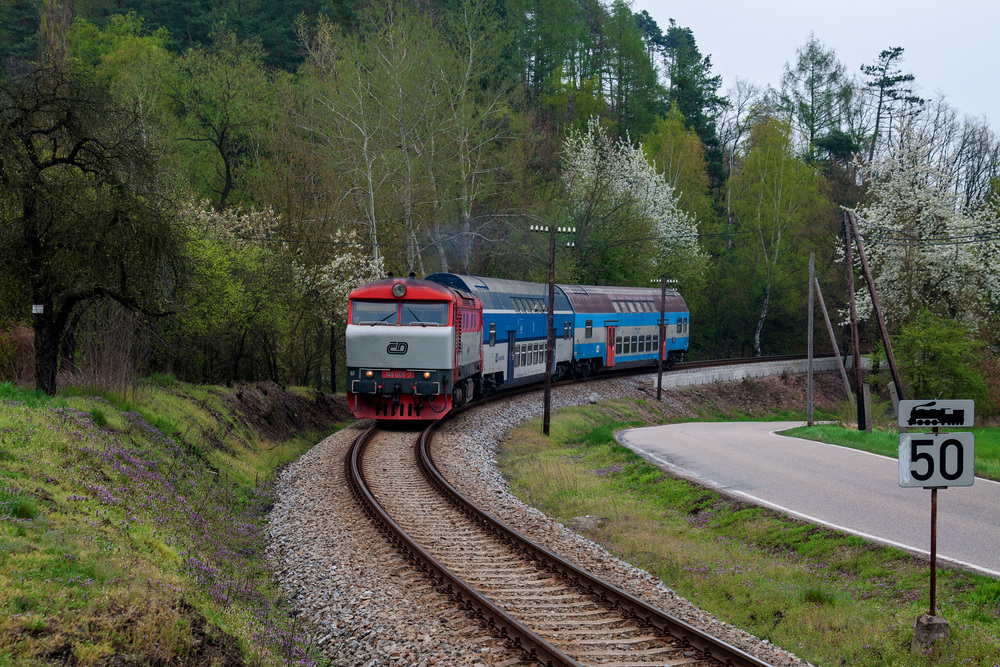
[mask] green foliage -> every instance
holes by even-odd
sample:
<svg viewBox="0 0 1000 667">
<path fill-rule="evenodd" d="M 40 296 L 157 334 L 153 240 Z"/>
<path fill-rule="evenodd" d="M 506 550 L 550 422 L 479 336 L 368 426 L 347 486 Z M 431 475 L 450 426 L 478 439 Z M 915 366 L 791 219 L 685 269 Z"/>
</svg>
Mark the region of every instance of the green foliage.
<svg viewBox="0 0 1000 667">
<path fill-rule="evenodd" d="M 829 138 L 834 132 L 844 136 L 838 126 L 842 110 L 839 105 L 848 94 L 850 84 L 846 81 L 844 65 L 837 59 L 834 49 L 828 49 L 811 33 L 805 45 L 797 50 L 797 59 L 795 65 L 786 64 L 782 82 L 782 104 L 789 114 L 804 143 L 804 157 L 808 163 L 816 159 L 821 138 Z M 842 143 L 833 145 L 834 150 L 842 151 L 845 147 Z M 825 145 L 829 151 L 832 145 L 828 140 Z"/>
<path fill-rule="evenodd" d="M 38 55 L 38 30 L 40 18 L 40 3 L 29 0 L 9 0 L 0 3 L 0 63 L 5 63 L 12 59 L 23 61 L 33 61 Z"/>
<path fill-rule="evenodd" d="M 705 146 L 707 171 L 714 185 L 721 185 L 725 179 L 722 151 L 715 124 L 715 119 L 728 102 L 718 93 L 721 83 L 721 76 L 711 74 L 711 56 L 701 56 L 692 29 L 678 26 L 672 18 L 664 39 L 664 57 L 668 79 L 668 99 L 670 104 L 677 107 L 685 120 L 685 125 L 694 129 Z"/>
<path fill-rule="evenodd" d="M 93 298 L 112 298 L 128 308 L 154 313 L 164 277 L 178 260 L 179 239 L 161 170 L 160 155 L 155 137 L 146 131 L 148 118 L 134 107 L 117 101 L 106 89 L 64 66 L 42 67 L 0 82 L 0 174 L 4 186 L 0 191 L 0 259 L 16 281 L 29 284 L 33 302 L 44 306 L 44 313 L 35 317 L 35 360 L 37 386 L 50 393 L 55 393 L 57 352 L 75 307 Z"/>
<path fill-rule="evenodd" d="M 905 381 L 913 397 L 921 399 L 950 399 L 967 398 L 980 401 L 987 395 L 987 387 L 977 364 L 984 344 L 975 338 L 975 331 L 958 321 L 937 315 L 925 308 L 912 323 L 903 326 L 893 340 L 893 351 Z"/>
<path fill-rule="evenodd" d="M 261 346 L 288 334 L 282 328 L 288 313 L 286 307 L 291 279 L 286 267 L 282 266 L 282 255 L 263 243 L 232 238 L 218 230 L 192 222 L 186 248 L 191 261 L 191 272 L 180 295 L 179 315 L 169 333 L 181 348 L 174 356 L 174 366 L 183 377 L 206 377 L 219 382 L 240 378 L 240 366 L 250 363 L 267 364 L 259 355 Z M 248 228 L 247 234 L 259 233 Z"/>
<path fill-rule="evenodd" d="M 697 134 L 685 126 L 683 116 L 675 103 L 666 116 L 658 119 L 649 133 L 643 136 L 641 142 L 646 156 L 679 194 L 679 206 L 684 210 L 695 215 L 700 222 L 711 221 L 715 215 L 710 192 L 710 183 L 705 156 L 705 148 Z"/>
<path fill-rule="evenodd" d="M 124 15 L 113 14 L 102 27 L 81 18 L 75 19 L 67 37 L 71 56 L 81 74 L 91 76 L 100 85 L 107 88 L 115 98 L 125 104 L 133 105 L 141 110 L 149 125 L 160 129 L 169 124 L 169 100 L 166 93 L 175 56 L 167 50 L 169 35 L 163 27 L 152 32 L 143 20 L 133 13 Z"/>
<path fill-rule="evenodd" d="M 256 142 L 278 110 L 275 83 L 264 62 L 264 52 L 259 40 L 242 41 L 223 22 L 214 27 L 210 48 L 197 47 L 190 49 L 177 59 L 169 93 L 179 125 L 177 139 L 181 148 L 182 167 L 199 197 L 211 196 L 217 209 L 225 209 L 238 184 L 243 160 L 260 149 Z"/>
<path fill-rule="evenodd" d="M 800 336 L 804 300 L 807 296 L 809 250 L 815 247 L 803 229 L 828 216 L 831 206 L 825 195 L 823 181 L 817 169 L 801 161 L 794 152 L 789 125 L 769 118 L 755 126 L 742 156 L 741 170 L 732 178 L 730 202 L 735 221 L 729 246 L 722 253 L 715 268 L 718 273 L 709 283 L 719 296 L 712 306 L 714 319 L 724 327 L 732 329 L 725 336 L 733 336 L 732 349 L 756 355 L 786 346 L 785 336 Z"/>
</svg>

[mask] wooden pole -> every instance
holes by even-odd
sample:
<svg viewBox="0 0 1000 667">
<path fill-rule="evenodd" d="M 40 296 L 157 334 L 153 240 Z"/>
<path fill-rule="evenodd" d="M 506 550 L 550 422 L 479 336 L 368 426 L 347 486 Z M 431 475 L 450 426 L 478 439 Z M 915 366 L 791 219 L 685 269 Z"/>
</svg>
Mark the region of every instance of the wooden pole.
<svg viewBox="0 0 1000 667">
<path fill-rule="evenodd" d="M 813 389 L 814 321 L 814 308 L 815 253 L 810 253 L 809 268 L 808 332 L 807 353 L 808 358 L 807 365 L 807 426 L 813 426 Z"/>
<path fill-rule="evenodd" d="M 554 322 L 554 277 L 555 255 L 555 238 L 556 230 L 555 226 L 550 226 L 550 246 L 548 280 L 548 304 L 547 327 L 546 356 L 545 365 L 546 367 L 544 397 L 543 434 L 548 436 L 550 432 L 550 413 L 552 376 L 554 364 L 555 349 Z"/>
<path fill-rule="evenodd" d="M 844 224 L 845 246 L 845 257 L 847 268 L 848 291 L 851 333 L 852 357 L 855 379 L 855 394 L 857 402 L 857 411 L 858 429 L 862 431 L 866 430 L 862 393 L 862 372 L 860 359 L 859 338 L 855 296 L 852 247 L 848 213 L 845 212 Z"/>
<path fill-rule="evenodd" d="M 844 365 L 843 360 L 831 321 L 827 310 L 818 279 L 814 275 L 814 283 L 816 291 L 833 349 L 837 358 L 838 367 L 847 394 L 850 399 L 852 392 L 850 382 Z"/>
<path fill-rule="evenodd" d="M 665 302 L 667 279 L 665 275 L 661 279 L 661 301 L 659 327 L 658 373 L 657 394 L 657 401 L 662 401 L 662 382 L 665 342 L 665 334 L 666 330 L 665 323 Z"/>
<path fill-rule="evenodd" d="M 848 211 L 846 215 L 857 246 L 864 276 L 868 286 L 874 310 L 893 380 L 899 400 L 903 400 L 904 396 L 901 383 L 884 319 L 882 313 L 874 283 L 867 259 L 862 238 L 859 232 L 856 220 L 853 213 Z"/>
</svg>

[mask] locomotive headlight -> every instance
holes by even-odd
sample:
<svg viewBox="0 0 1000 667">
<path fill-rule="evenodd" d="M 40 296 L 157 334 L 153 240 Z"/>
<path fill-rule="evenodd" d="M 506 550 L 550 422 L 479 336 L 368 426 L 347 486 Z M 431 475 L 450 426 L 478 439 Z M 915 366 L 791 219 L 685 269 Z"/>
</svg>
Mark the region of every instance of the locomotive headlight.
<svg viewBox="0 0 1000 667">
<path fill-rule="evenodd" d="M 365 371 L 365 376 L 368 378 L 372 378 L 373 376 L 373 372 L 372 370 L 369 370 Z"/>
<path fill-rule="evenodd" d="M 393 285 L 392 289 L 392 293 L 396 298 L 401 298 L 405 295 L 406 291 L 406 287 L 403 283 L 398 283 Z"/>
<path fill-rule="evenodd" d="M 426 379 L 430 379 L 431 375 L 431 372 L 427 371 L 426 370 L 423 374 L 423 377 L 426 381 Z"/>
</svg>

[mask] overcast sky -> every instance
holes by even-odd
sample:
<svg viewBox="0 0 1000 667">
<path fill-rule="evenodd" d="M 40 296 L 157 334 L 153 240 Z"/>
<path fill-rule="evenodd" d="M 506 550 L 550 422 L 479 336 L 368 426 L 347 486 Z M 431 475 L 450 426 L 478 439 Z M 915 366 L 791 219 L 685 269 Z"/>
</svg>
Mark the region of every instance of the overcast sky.
<svg viewBox="0 0 1000 667">
<path fill-rule="evenodd" d="M 860 65 L 874 63 L 881 50 L 898 45 L 905 49 L 901 71 L 914 74 L 920 96 L 932 99 L 940 91 L 960 114 L 988 119 L 994 131 L 1000 131 L 1000 56 L 997 45 L 1000 38 L 1000 3 L 996 0 L 952 0 L 948 2 L 921 0 L 689 0 L 682 2 L 634 0 L 633 12 L 648 11 L 665 33 L 672 17 L 680 27 L 690 27 L 702 55 L 711 55 L 714 73 L 724 77 L 721 90 L 724 94 L 737 77 L 759 84 L 779 85 L 785 62 L 795 63 L 796 49 L 804 45 L 811 31 L 828 48 L 832 47 L 850 75 L 859 71 Z"/>
</svg>

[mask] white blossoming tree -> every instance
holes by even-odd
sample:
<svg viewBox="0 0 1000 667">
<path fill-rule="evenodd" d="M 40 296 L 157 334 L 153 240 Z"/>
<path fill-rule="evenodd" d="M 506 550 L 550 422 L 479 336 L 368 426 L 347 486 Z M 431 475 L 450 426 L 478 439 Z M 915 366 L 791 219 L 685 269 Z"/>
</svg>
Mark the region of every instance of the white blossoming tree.
<svg viewBox="0 0 1000 667">
<path fill-rule="evenodd" d="M 988 207 L 975 211 L 963 211 L 945 165 L 930 156 L 932 142 L 915 132 L 909 132 L 892 153 L 868 167 L 870 190 L 869 203 L 854 211 L 863 238 L 886 319 L 893 328 L 913 321 L 922 310 L 928 309 L 942 316 L 972 324 L 982 311 L 981 307 L 995 308 L 1000 301 L 1000 245 L 996 211 Z M 863 282 L 856 295 L 860 320 L 872 315 L 871 299 Z"/>
<path fill-rule="evenodd" d="M 190 363 L 209 368 L 217 380 L 262 376 L 297 383 L 317 375 L 317 384 L 323 383 L 319 365 L 325 355 L 330 355 L 330 377 L 336 379 L 336 356 L 347 312 L 347 295 L 353 288 L 382 276 L 382 262 L 372 258 L 369 248 L 354 231 L 339 230 L 300 242 L 287 238 L 289 231 L 281 218 L 271 209 L 247 210 L 235 206 L 218 212 L 207 202 L 190 202 L 184 207 L 182 218 L 186 221 L 193 267 L 185 294 L 185 326 L 197 343 L 190 346 Z"/>
<path fill-rule="evenodd" d="M 699 246 L 696 219 L 678 207 L 678 194 L 665 178 L 647 160 L 641 147 L 609 136 L 596 120 L 592 119 L 586 132 L 569 134 L 563 146 L 563 167 L 564 205 L 568 222 L 577 228 L 575 270 L 580 281 L 598 284 L 639 284 L 656 275 L 668 275 L 679 280 L 689 288 L 701 277 L 707 259 Z"/>
<path fill-rule="evenodd" d="M 330 239 L 335 251 L 327 262 L 310 268 L 296 265 L 296 276 L 307 289 L 315 289 L 325 305 L 324 310 L 328 323 L 343 322 L 347 315 L 348 295 L 355 288 L 385 276 L 382 257 L 374 259 L 355 231 L 337 230 Z"/>
</svg>

